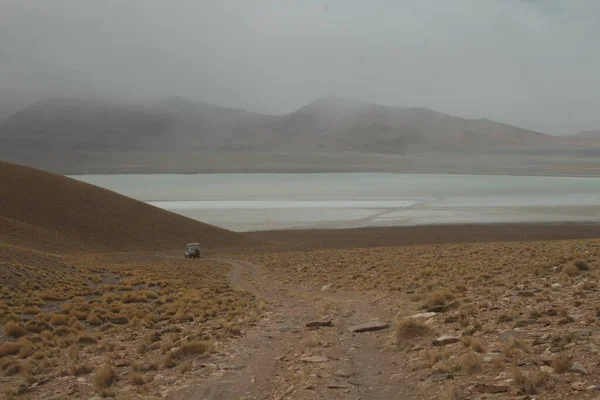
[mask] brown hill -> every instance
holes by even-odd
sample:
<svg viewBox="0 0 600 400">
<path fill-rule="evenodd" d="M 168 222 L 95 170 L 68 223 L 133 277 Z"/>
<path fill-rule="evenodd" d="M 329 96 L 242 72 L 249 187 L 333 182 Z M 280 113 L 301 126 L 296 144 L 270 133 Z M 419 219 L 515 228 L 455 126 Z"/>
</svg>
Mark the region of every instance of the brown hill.
<svg viewBox="0 0 600 400">
<path fill-rule="evenodd" d="M 175 161 L 178 170 L 198 170 L 199 153 L 208 154 L 229 152 L 253 154 L 293 154 L 297 155 L 322 154 L 346 155 L 350 153 L 400 155 L 420 157 L 443 154 L 459 160 L 462 156 L 513 155 L 577 155 L 583 152 L 595 156 L 600 148 L 600 142 L 578 137 L 557 137 L 485 119 L 465 119 L 423 108 L 392 107 L 332 97 L 320 99 L 286 115 L 274 116 L 258 114 L 174 97 L 157 101 L 125 104 L 84 98 L 52 98 L 38 102 L 13 115 L 0 124 L 0 159 L 63 173 L 84 173 L 88 171 L 119 172 L 140 171 L 165 172 Z M 242 168 L 249 166 L 241 156 L 235 165 Z M 159 160 L 168 151 L 168 160 Z M 212 166 L 204 164 L 205 169 Z"/>
<path fill-rule="evenodd" d="M 0 244 L 12 245 L 55 253 L 154 250 L 169 250 L 182 249 L 186 242 L 200 242 L 205 248 L 250 245 L 256 242 L 243 235 L 186 218 L 157 208 L 101 188 L 58 175 L 10 163 L 0 161 Z"/>
</svg>

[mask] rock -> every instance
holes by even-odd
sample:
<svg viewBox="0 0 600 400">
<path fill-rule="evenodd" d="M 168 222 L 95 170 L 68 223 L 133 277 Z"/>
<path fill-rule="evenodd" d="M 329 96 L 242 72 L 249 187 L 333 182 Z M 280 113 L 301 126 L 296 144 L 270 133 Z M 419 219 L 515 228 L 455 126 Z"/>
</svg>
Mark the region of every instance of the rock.
<svg viewBox="0 0 600 400">
<path fill-rule="evenodd" d="M 492 361 L 493 359 L 493 357 L 491 356 L 485 356 L 481 359 L 485 362 L 488 363 Z"/>
<path fill-rule="evenodd" d="M 586 375 L 588 374 L 588 372 L 580 363 L 576 362 L 573 362 L 568 371 L 581 374 Z"/>
<path fill-rule="evenodd" d="M 121 367 L 126 367 L 131 365 L 131 364 L 130 360 L 124 359 L 119 359 L 120 360 L 116 360 L 114 363 L 115 366 L 120 368 Z"/>
<path fill-rule="evenodd" d="M 570 385 L 573 390 L 582 391 L 586 390 L 587 386 L 585 382 L 579 381 L 574 383 Z"/>
<path fill-rule="evenodd" d="M 551 374 L 555 374 L 555 370 L 551 367 L 546 365 L 544 365 L 540 367 L 540 371 L 546 373 Z"/>
<path fill-rule="evenodd" d="M 377 331 L 388 328 L 391 326 L 389 324 L 376 321 L 372 321 L 374 322 L 369 322 L 358 325 L 352 326 L 348 328 L 348 331 L 352 333 L 359 333 L 366 332 Z"/>
<path fill-rule="evenodd" d="M 552 286 L 551 287 L 555 289 L 557 289 L 563 286 L 559 283 L 554 283 L 550 285 Z"/>
<path fill-rule="evenodd" d="M 591 385 L 586 388 L 588 390 L 598 390 L 598 386 L 596 385 Z"/>
<path fill-rule="evenodd" d="M 546 365 L 551 365 L 553 361 L 554 357 L 550 354 L 542 354 L 540 358 L 542 362 Z"/>
<path fill-rule="evenodd" d="M 112 316 L 108 318 L 108 321 L 116 325 L 125 325 L 129 323 L 129 321 L 127 317 L 113 316 Z"/>
<path fill-rule="evenodd" d="M 600 354 L 600 348 L 596 345 L 593 343 L 589 343 L 587 346 L 588 351 L 594 354 Z"/>
<path fill-rule="evenodd" d="M 307 363 L 318 363 L 327 362 L 330 360 L 326 357 L 322 356 L 308 356 L 300 359 L 300 361 Z"/>
<path fill-rule="evenodd" d="M 226 366 L 221 366 L 221 369 L 224 370 L 240 370 L 246 367 L 243 365 L 228 365 Z"/>
<path fill-rule="evenodd" d="M 474 390 L 480 393 L 486 393 L 493 394 L 509 392 L 511 388 L 507 385 L 497 385 L 481 383 L 476 383 L 474 386 Z"/>
<path fill-rule="evenodd" d="M 410 318 L 421 318 L 428 319 L 438 314 L 435 312 L 427 312 L 423 313 L 415 314 L 409 317 Z"/>
<path fill-rule="evenodd" d="M 438 346 L 456 343 L 460 341 L 460 337 L 451 336 L 447 335 L 443 335 L 435 339 L 433 342 L 434 345 Z"/>
<path fill-rule="evenodd" d="M 441 381 L 449 379 L 453 379 L 454 377 L 452 374 L 448 373 L 436 373 L 438 374 L 434 374 L 430 375 L 429 379 L 433 381 Z"/>
<path fill-rule="evenodd" d="M 307 323 L 306 326 L 308 328 L 326 327 L 330 327 L 333 326 L 332 321 L 330 320 L 326 320 L 322 321 L 312 321 Z"/>
<path fill-rule="evenodd" d="M 331 384 L 326 386 L 326 387 L 330 389 L 345 389 L 349 387 L 344 385 Z"/>
<path fill-rule="evenodd" d="M 334 373 L 335 376 L 343 378 L 348 378 L 352 376 L 353 374 L 353 372 L 351 370 L 347 369 L 340 369 Z"/>
<path fill-rule="evenodd" d="M 82 377 L 78 377 L 76 381 L 79 383 L 85 383 L 86 381 L 86 379 Z"/>
<path fill-rule="evenodd" d="M 325 285 L 321 287 L 321 291 L 326 291 L 330 289 L 332 285 L 333 284 L 329 284 Z"/>
<path fill-rule="evenodd" d="M 458 303 L 456 300 L 444 305 L 438 305 L 431 307 L 427 309 L 427 312 L 433 312 L 437 313 L 440 312 L 444 312 L 455 308 L 458 307 Z"/>
</svg>

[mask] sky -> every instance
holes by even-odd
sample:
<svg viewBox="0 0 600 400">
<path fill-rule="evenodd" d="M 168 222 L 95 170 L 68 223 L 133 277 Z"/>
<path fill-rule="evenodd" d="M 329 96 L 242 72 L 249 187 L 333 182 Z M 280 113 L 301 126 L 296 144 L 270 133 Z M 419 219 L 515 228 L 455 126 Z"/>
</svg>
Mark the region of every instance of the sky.
<svg viewBox="0 0 600 400">
<path fill-rule="evenodd" d="M 600 127 L 600 2 L 595 0 L 212 0 L 0 0 L 0 55 L 16 64 L 34 63 L 42 68 L 64 68 L 61 79 L 71 78 L 112 95 L 137 98 L 179 96 L 262 113 L 279 114 L 290 112 L 319 98 L 333 95 L 394 106 L 424 107 L 466 118 L 487 118 L 557 135 Z M 6 77 L 13 89 L 22 83 L 13 75 Z M 22 78 L 31 90 L 33 79 Z"/>
</svg>

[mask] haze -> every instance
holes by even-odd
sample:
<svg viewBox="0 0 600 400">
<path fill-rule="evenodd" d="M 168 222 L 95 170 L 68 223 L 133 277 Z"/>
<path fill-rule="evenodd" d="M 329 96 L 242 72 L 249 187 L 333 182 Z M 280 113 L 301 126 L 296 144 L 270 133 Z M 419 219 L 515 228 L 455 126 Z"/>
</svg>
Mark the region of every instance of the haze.
<svg viewBox="0 0 600 400">
<path fill-rule="evenodd" d="M 82 93 L 127 98 L 179 96 L 257 112 L 277 114 L 290 112 L 320 97 L 334 95 L 364 101 L 397 106 L 422 106 L 468 118 L 488 118 L 551 134 L 565 134 L 600 127 L 597 72 L 600 68 L 599 24 L 600 3 L 591 0 L 505 1 L 432 0 L 378 1 L 209 1 L 109 0 L 101 1 L 62 0 L 44 1 L 2 0 L 0 19 L 0 96 L 5 113 L 17 110 L 36 97 Z M 53 71 L 38 82 L 23 71 Z"/>
</svg>

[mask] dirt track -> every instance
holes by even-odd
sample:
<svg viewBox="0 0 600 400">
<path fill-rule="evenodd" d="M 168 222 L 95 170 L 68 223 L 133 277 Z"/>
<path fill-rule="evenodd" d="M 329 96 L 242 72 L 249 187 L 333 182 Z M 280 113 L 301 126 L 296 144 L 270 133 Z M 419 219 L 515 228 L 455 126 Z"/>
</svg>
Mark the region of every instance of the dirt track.
<svg viewBox="0 0 600 400">
<path fill-rule="evenodd" d="M 381 399 L 418 398 L 418 393 L 403 379 L 402 366 L 397 364 L 389 328 L 376 332 L 350 333 L 347 328 L 351 325 L 377 320 L 388 322 L 392 314 L 384 311 L 374 298 L 347 293 L 311 292 L 298 292 L 266 277 L 260 266 L 246 262 L 220 259 L 233 265 L 232 282 L 239 288 L 253 293 L 269 301 L 272 310 L 265 319 L 252 329 L 238 342 L 232 345 L 231 367 L 222 374 L 214 375 L 180 398 L 185 399 L 235 399 L 239 398 L 258 399 L 288 398 L 301 399 L 349 399 L 374 398 Z M 333 326 L 311 330 L 304 325 L 313 320 L 332 320 Z"/>
</svg>

